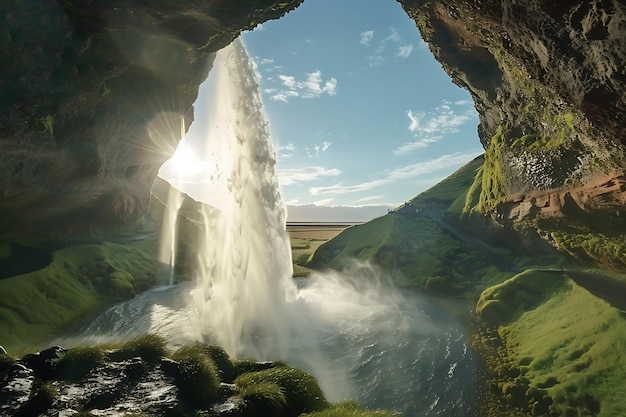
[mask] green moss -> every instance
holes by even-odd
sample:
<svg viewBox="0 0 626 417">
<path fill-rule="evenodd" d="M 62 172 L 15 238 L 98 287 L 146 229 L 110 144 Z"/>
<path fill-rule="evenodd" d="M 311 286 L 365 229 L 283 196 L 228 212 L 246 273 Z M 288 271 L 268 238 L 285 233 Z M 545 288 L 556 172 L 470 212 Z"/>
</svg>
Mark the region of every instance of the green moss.
<svg viewBox="0 0 626 417">
<path fill-rule="evenodd" d="M 342 407 L 333 407 L 332 409 L 311 413 L 303 414 L 302 417 L 372 417 L 399 417 L 401 414 L 392 411 L 380 410 L 367 410 L 357 409 Z"/>
<path fill-rule="evenodd" d="M 448 209 L 461 196 L 465 195 L 472 184 L 477 173 L 481 168 L 484 162 L 484 155 L 481 155 L 466 164 L 431 188 L 421 193 L 412 200 L 413 206 L 428 207 L 435 207 L 439 209 Z"/>
<path fill-rule="evenodd" d="M 239 391 L 236 396 L 244 400 L 247 405 L 247 409 L 250 409 L 252 414 L 255 415 L 280 416 L 284 414 L 287 406 L 287 399 L 283 389 L 275 383 L 260 383 L 246 386 Z"/>
<path fill-rule="evenodd" d="M 148 289 L 156 283 L 156 238 L 121 244 L 108 243 L 70 246 L 53 252 L 50 264 L 39 270 L 21 275 L 0 280 L 0 326 L 3 330 L 2 344 L 13 351 L 22 350 L 30 345 L 40 343 L 56 332 L 104 305 L 132 297 L 135 293 Z M 126 271 L 133 271 L 132 275 Z"/>
<path fill-rule="evenodd" d="M 483 174 L 484 168 L 482 165 L 477 171 L 473 181 L 470 187 L 467 191 L 463 196 L 459 196 L 459 205 L 462 200 L 463 203 L 462 216 L 466 216 L 471 213 L 478 208 L 480 201 L 480 197 L 482 193 Z"/>
<path fill-rule="evenodd" d="M 517 319 L 500 327 L 499 332 L 507 348 L 509 357 L 516 363 L 528 363 L 526 373 L 510 382 L 527 386 L 525 407 L 531 411 L 534 404 L 538 409 L 549 408 L 550 415 L 585 415 L 610 416 L 621 415 L 626 408 L 626 389 L 623 383 L 623 376 L 626 371 L 626 359 L 622 353 L 626 342 L 626 322 L 623 313 L 597 298 L 570 280 L 562 289 L 534 308 L 525 312 Z"/>
<path fill-rule="evenodd" d="M 504 146 L 504 140 L 502 136 L 502 129 L 498 128 L 497 132 L 492 138 L 488 149 L 485 154 L 485 161 L 483 166 L 481 190 L 479 201 L 477 208 L 479 211 L 484 213 L 493 209 L 508 196 L 509 190 L 504 172 L 504 168 L 502 160 L 502 150 Z"/>
<path fill-rule="evenodd" d="M 600 233 L 586 233 L 581 230 L 571 229 L 569 231 L 563 230 L 553 231 L 551 235 L 555 242 L 558 248 L 573 256 L 586 261 L 590 261 L 598 265 L 612 270 L 623 271 L 626 267 L 626 237 L 620 234 L 614 235 L 613 236 Z"/>
<path fill-rule="evenodd" d="M 284 416 L 290 417 L 294 417 L 307 412 L 319 411 L 328 408 L 329 406 L 317 382 L 313 376 L 306 372 L 298 369 L 286 367 L 280 367 L 262 371 L 243 374 L 235 379 L 235 384 L 243 390 L 255 385 L 264 384 L 274 384 L 279 387 L 284 392 L 286 400 L 286 406 Z"/>
<path fill-rule="evenodd" d="M 306 265 L 314 268 L 323 266 L 340 268 L 346 260 L 351 258 L 364 259 L 368 259 L 374 256 L 379 250 L 383 246 L 391 241 L 391 232 L 396 217 L 387 215 L 373 220 L 363 225 L 358 225 L 345 230 L 331 240 L 323 244 L 317 249 L 308 265 Z"/>
<path fill-rule="evenodd" d="M 172 355 L 172 359 L 179 361 L 179 372 L 175 379 L 176 385 L 179 387 L 182 398 L 194 407 L 201 409 L 206 409 L 214 402 L 217 397 L 217 392 L 220 385 L 220 380 L 218 371 L 212 360 L 201 347 L 197 346 L 182 347 Z"/>
<path fill-rule="evenodd" d="M 43 131 L 40 132 L 42 133 L 49 133 L 51 138 L 54 137 L 54 118 L 52 115 L 48 115 L 46 116 L 40 120 L 43 126 Z"/>
<path fill-rule="evenodd" d="M 164 357 L 168 356 L 169 352 L 164 338 L 155 334 L 146 334 L 132 339 L 119 346 L 115 355 L 119 360 L 129 359 L 135 357 L 139 357 L 148 362 L 155 362 Z"/>
<path fill-rule="evenodd" d="M 558 271 L 527 270 L 501 283 L 488 288 L 482 292 L 476 306 L 476 310 L 479 316 L 488 323 L 495 325 L 507 323 L 526 311 L 533 308 L 562 288 L 565 279 L 563 274 Z"/>
<path fill-rule="evenodd" d="M 12 251 L 12 247 L 10 243 L 8 242 L 0 242 L 0 259 L 5 259 L 10 257 Z"/>
<path fill-rule="evenodd" d="M 92 369 L 105 362 L 107 358 L 106 354 L 101 347 L 88 346 L 74 347 L 68 351 L 58 360 L 57 367 L 57 373 L 60 379 L 75 380 L 79 380 L 84 378 Z"/>
</svg>

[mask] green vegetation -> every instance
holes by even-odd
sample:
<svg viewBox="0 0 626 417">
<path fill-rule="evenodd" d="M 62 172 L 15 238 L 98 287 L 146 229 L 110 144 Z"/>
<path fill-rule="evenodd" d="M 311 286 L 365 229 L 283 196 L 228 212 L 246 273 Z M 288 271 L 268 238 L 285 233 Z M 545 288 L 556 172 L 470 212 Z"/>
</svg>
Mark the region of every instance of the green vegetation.
<svg viewBox="0 0 626 417">
<path fill-rule="evenodd" d="M 48 115 L 41 119 L 41 122 L 43 125 L 44 130 L 40 133 L 49 133 L 51 138 L 55 137 L 54 136 L 54 118 L 52 115 Z"/>
<path fill-rule="evenodd" d="M 342 227 L 324 226 L 317 227 L 313 226 L 288 226 L 287 230 L 290 238 L 293 266 L 293 277 L 306 277 L 313 271 L 306 266 L 313 254 L 319 246 L 341 232 Z"/>
<path fill-rule="evenodd" d="M 508 196 L 509 192 L 502 161 L 502 149 L 504 145 L 504 141 L 502 135 L 502 128 L 499 128 L 496 133 L 492 138 L 488 149 L 485 154 L 485 161 L 483 166 L 482 177 L 481 191 L 477 208 L 478 212 L 488 212 L 494 208 Z"/>
<path fill-rule="evenodd" d="M 551 235 L 558 247 L 562 250 L 580 259 L 587 260 L 609 270 L 622 271 L 626 269 L 626 237 L 620 234 L 614 235 L 608 235 L 596 233 L 586 233 L 582 231 L 578 231 L 570 229 L 569 231 L 561 230 L 552 232 Z M 620 227 L 615 230 L 622 230 Z"/>
<path fill-rule="evenodd" d="M 197 346 L 184 347 L 175 352 L 172 356 L 173 359 L 179 362 L 179 372 L 175 379 L 176 383 L 180 390 L 180 395 L 193 406 L 200 409 L 209 407 L 215 401 L 220 383 L 218 371 L 212 360 L 201 346 Z"/>
<path fill-rule="evenodd" d="M 132 297 L 137 293 L 153 286 L 157 280 L 154 260 L 156 251 L 156 240 L 152 239 L 121 244 L 109 243 L 70 246 L 53 252 L 50 264 L 39 270 L 0 280 L 0 326 L 3 330 L 2 343 L 6 348 L 15 351 L 43 341 L 58 331 L 95 310 L 113 302 Z"/>
<path fill-rule="evenodd" d="M 122 360 L 136 357 L 140 357 L 147 362 L 155 363 L 160 359 L 169 355 L 169 353 L 164 339 L 158 335 L 152 334 L 147 334 L 132 339 L 123 343 L 117 348 L 116 359 Z"/>
<path fill-rule="evenodd" d="M 435 221 L 425 215 L 417 215 L 414 208 L 405 212 L 394 213 L 364 224 L 347 229 L 335 238 L 318 248 L 314 255 L 310 264 L 314 268 L 325 267 L 340 269 L 352 259 L 370 261 L 386 269 L 395 270 L 395 280 L 400 286 L 419 289 L 425 289 L 443 293 L 462 293 L 471 289 L 482 276 L 479 272 L 487 267 L 482 255 L 446 231 Z"/>
<path fill-rule="evenodd" d="M 626 358 L 622 354 L 626 339 L 626 323 L 622 312 L 612 307 L 604 301 L 594 296 L 571 280 L 566 279 L 551 297 L 545 297 L 539 305 L 524 312 L 516 319 L 499 327 L 499 333 L 505 345 L 502 354 L 509 359 L 501 364 L 499 387 L 507 404 L 531 415 L 613 416 L 622 415 L 626 407 L 626 388 L 623 382 L 623 376 L 626 369 Z"/>
<path fill-rule="evenodd" d="M 549 271 L 529 269 L 501 283 L 488 288 L 482 292 L 476 306 L 476 311 L 485 322 L 495 325 L 503 324 L 514 320 L 524 312 L 534 307 L 551 296 L 563 286 L 564 278 L 563 273 L 559 271 Z"/>
<path fill-rule="evenodd" d="M 302 417 L 397 417 L 401 414 L 392 411 L 382 410 L 363 410 L 352 404 L 339 404 L 326 410 L 310 413 L 303 414 Z"/>
<path fill-rule="evenodd" d="M 280 391 L 284 392 L 286 403 L 284 407 L 284 414 L 279 415 L 289 417 L 295 417 L 303 413 L 323 410 L 330 406 L 313 376 L 306 372 L 298 369 L 281 366 L 267 370 L 247 373 L 240 376 L 235 379 L 235 384 L 245 392 L 249 392 L 251 386 L 257 386 L 261 384 L 265 386 L 264 390 L 257 390 L 262 400 L 262 407 L 266 407 L 270 406 L 269 401 L 273 402 L 271 405 L 278 405 L 276 402 L 280 399 L 273 385 L 277 386 Z"/>
<path fill-rule="evenodd" d="M 481 170 L 485 159 L 484 155 L 480 155 L 460 168 L 449 176 L 429 189 L 421 193 L 412 200 L 412 205 L 423 207 L 433 207 L 451 210 L 450 206 L 453 205 L 458 198 L 465 195 L 471 186 L 478 171 Z"/>
<path fill-rule="evenodd" d="M 57 364 L 57 373 L 59 378 L 69 380 L 81 380 L 93 369 L 107 360 L 107 356 L 105 352 L 101 347 L 93 346 L 80 346 L 71 349 L 60 358 Z"/>
<path fill-rule="evenodd" d="M 240 390 L 237 396 L 244 400 L 245 404 L 252 404 L 255 415 L 281 416 L 285 413 L 287 406 L 287 399 L 283 389 L 278 385 L 274 383 L 259 383 L 245 386 Z"/>
</svg>

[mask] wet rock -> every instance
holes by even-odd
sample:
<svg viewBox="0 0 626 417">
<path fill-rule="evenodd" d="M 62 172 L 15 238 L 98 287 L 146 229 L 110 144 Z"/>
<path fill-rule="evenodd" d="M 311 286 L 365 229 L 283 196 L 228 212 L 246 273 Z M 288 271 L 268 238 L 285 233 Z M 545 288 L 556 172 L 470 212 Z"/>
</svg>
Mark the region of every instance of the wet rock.
<svg viewBox="0 0 626 417">
<path fill-rule="evenodd" d="M 147 373 L 148 369 L 144 361 L 139 357 L 133 358 L 126 362 L 124 371 L 127 377 L 132 380 L 138 380 Z"/>
<path fill-rule="evenodd" d="M 55 346 L 35 354 L 29 354 L 23 357 L 21 361 L 34 372 L 36 377 L 45 380 L 52 378 L 56 370 L 56 361 L 61 358 L 66 349 L 59 346 Z"/>
<path fill-rule="evenodd" d="M 180 372 L 179 364 L 177 361 L 167 358 L 162 358 L 160 362 L 160 366 L 165 375 L 169 377 L 174 378 L 178 377 Z"/>
<path fill-rule="evenodd" d="M 27 403 L 30 396 L 35 378 L 33 371 L 22 364 L 16 363 L 9 368 L 5 379 L 0 384 L 0 415 L 11 415 L 18 411 L 23 406 Z"/>
</svg>

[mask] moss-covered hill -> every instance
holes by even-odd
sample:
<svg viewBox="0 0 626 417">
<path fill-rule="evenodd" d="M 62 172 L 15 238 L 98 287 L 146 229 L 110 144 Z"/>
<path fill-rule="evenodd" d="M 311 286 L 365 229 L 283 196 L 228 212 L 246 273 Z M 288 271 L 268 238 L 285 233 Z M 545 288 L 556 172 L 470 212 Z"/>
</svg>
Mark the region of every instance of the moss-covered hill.
<svg viewBox="0 0 626 417">
<path fill-rule="evenodd" d="M 479 214 L 480 196 L 484 182 L 485 159 L 480 156 L 440 183 L 391 213 L 364 224 L 347 229 L 318 248 L 308 266 L 318 268 L 340 268 L 351 258 L 370 261 L 385 267 L 400 285 L 438 293 L 459 295 L 469 303 L 468 314 L 477 318 L 473 338 L 475 347 L 482 354 L 490 374 L 484 411 L 485 416 L 612 416 L 625 414 L 626 406 L 626 384 L 622 380 L 626 365 L 622 352 L 626 337 L 626 302 L 626 277 L 622 263 L 624 239 L 616 232 L 610 235 L 597 232 L 605 224 L 605 220 L 594 221 L 594 215 L 576 216 L 570 223 L 567 210 L 556 217 L 530 221 L 516 229 L 511 225 Z M 588 245 L 579 242 L 580 230 L 587 230 L 584 242 L 596 242 Z"/>
<path fill-rule="evenodd" d="M 155 184 L 149 212 L 134 229 L 122 234 L 85 234 L 79 237 L 52 241 L 41 239 L 6 241 L 0 244 L 0 345 L 13 352 L 38 346 L 68 326 L 81 321 L 111 304 L 130 298 L 143 291 L 163 283 L 169 273 L 168 266 L 159 262 L 159 242 L 167 195 L 172 187 L 160 178 Z M 188 259 L 195 246 L 189 239 L 197 234 L 179 233 L 178 260 L 176 267 L 176 276 L 180 279 L 188 278 Z M 183 232 L 192 227 L 199 227 L 196 222 L 199 204 L 188 197 L 184 197 L 178 224 Z"/>
</svg>

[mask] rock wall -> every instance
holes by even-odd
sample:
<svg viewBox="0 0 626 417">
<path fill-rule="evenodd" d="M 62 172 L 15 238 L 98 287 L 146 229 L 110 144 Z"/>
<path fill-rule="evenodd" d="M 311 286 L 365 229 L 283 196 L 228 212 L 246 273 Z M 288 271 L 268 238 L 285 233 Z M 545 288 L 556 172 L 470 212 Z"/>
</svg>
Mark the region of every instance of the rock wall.
<svg viewBox="0 0 626 417">
<path fill-rule="evenodd" d="M 0 144 L 0 239 L 23 237 L 59 238 L 129 227 L 146 212 L 150 199 L 150 188 L 160 166 L 172 154 L 181 135 L 193 119 L 193 105 L 200 83 L 206 78 L 215 52 L 229 43 L 241 32 L 265 20 L 279 17 L 303 1 L 233 1 L 223 0 L 202 2 L 125 0 L 33 0 L 4 2 L 0 7 Z"/>
<path fill-rule="evenodd" d="M 521 194 L 566 187 L 579 187 L 599 176 L 622 173 L 625 159 L 626 127 L 626 6 L 619 0 L 563 1 L 518 0 L 514 1 L 474 0 L 460 2 L 443 0 L 433 2 L 399 0 L 407 12 L 415 21 L 431 50 L 455 83 L 469 90 L 473 97 L 480 116 L 479 135 L 487 153 L 480 210 L 485 213 Z"/>
<path fill-rule="evenodd" d="M 144 214 L 149 203 L 149 191 L 160 164 L 170 156 L 182 134 L 193 119 L 192 103 L 211 66 L 212 54 L 245 30 L 296 7 L 302 0 L 284 1 L 219 0 L 208 2 L 177 2 L 165 0 L 37 0 L 0 6 L 0 61 L 0 239 L 34 236 L 54 238 L 128 227 Z M 626 20 L 626 7 L 621 0 L 559 1 L 521 0 L 486 0 L 448 1 L 399 0 L 452 80 L 472 93 L 480 118 L 479 135 L 487 153 L 477 212 L 494 214 L 499 205 L 522 199 L 528 193 L 581 187 L 600 178 L 623 175 L 626 139 Z"/>
</svg>

